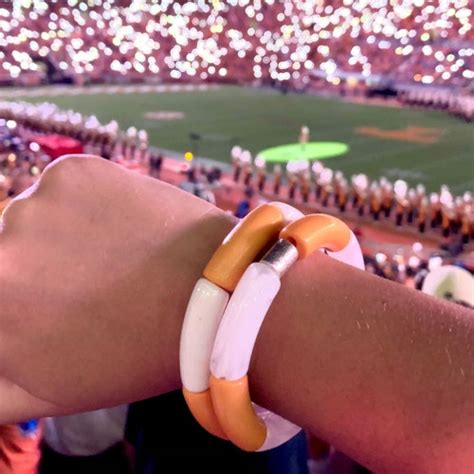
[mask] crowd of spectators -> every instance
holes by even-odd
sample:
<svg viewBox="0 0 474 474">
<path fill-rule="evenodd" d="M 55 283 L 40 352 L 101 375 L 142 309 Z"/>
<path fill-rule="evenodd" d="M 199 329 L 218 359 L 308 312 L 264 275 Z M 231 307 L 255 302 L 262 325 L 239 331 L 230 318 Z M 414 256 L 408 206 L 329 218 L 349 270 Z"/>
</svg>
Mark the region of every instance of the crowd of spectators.
<svg viewBox="0 0 474 474">
<path fill-rule="evenodd" d="M 383 252 L 379 252 L 372 256 L 365 255 L 365 266 L 367 271 L 376 275 L 402 284 L 421 291 L 424 280 L 430 271 L 434 271 L 441 266 L 453 263 L 460 264 L 442 252 L 435 252 L 427 259 L 421 256 L 423 248 L 422 243 L 416 242 L 413 245 L 409 255 L 396 254 L 392 256 L 387 255 Z"/>
<path fill-rule="evenodd" d="M 64 111 L 58 108 L 55 104 L 47 103 L 32 104 L 24 102 L 10 102 L 0 102 L 0 117 L 6 126 L 17 131 L 24 139 L 34 142 L 35 137 L 54 134 L 72 138 L 79 141 L 82 146 L 82 151 L 118 161 L 122 158 L 126 160 L 135 159 L 143 161 L 151 160 L 151 166 L 155 169 L 160 162 L 154 154 L 150 156 L 148 142 L 148 133 L 144 130 L 138 130 L 134 127 L 130 127 L 125 131 L 120 130 L 117 122 L 113 120 L 103 125 L 94 115 L 88 116 L 70 110 Z"/>
<path fill-rule="evenodd" d="M 50 158 L 41 151 L 40 147 L 29 143 L 17 134 L 11 122 L 7 126 L 7 121 L 0 118 L 0 214 L 5 204 L 2 205 L 8 198 L 19 194 L 34 183 L 35 177 L 39 176 L 42 169 L 50 162 Z"/>
<path fill-rule="evenodd" d="M 170 1 L 112 0 L 47 2 L 43 0 L 20 0 L 0 4 L 0 83 L 39 84 L 48 75 L 75 83 L 113 81 L 220 81 L 272 83 L 285 83 L 295 87 L 307 86 L 314 71 L 323 74 L 330 82 L 338 81 L 341 75 L 352 74 L 352 80 L 371 81 L 382 75 L 398 81 L 463 87 L 469 85 L 474 76 L 472 6 L 468 0 L 448 0 L 436 3 L 426 0 L 409 0 L 402 2 L 355 0 L 339 0 L 328 2 L 257 0 Z"/>
</svg>

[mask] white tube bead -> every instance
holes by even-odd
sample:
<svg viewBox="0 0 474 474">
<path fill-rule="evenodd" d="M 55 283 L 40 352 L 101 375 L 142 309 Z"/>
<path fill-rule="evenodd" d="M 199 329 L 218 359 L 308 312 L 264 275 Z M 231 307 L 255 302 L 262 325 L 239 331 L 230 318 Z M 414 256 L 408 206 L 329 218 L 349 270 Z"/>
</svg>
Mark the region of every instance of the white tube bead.
<svg viewBox="0 0 474 474">
<path fill-rule="evenodd" d="M 260 419 L 264 420 L 267 430 L 267 435 L 264 443 L 257 451 L 262 452 L 277 447 L 286 442 L 297 434 L 302 428 L 276 414 L 254 403 L 253 403 L 256 413 Z"/>
<path fill-rule="evenodd" d="M 351 236 L 348 244 L 345 248 L 338 252 L 327 252 L 330 257 L 347 264 L 355 267 L 364 271 L 365 267 L 362 252 L 358 240 L 351 230 Z"/>
<path fill-rule="evenodd" d="M 188 304 L 182 328 L 180 343 L 180 369 L 183 386 L 191 392 L 201 392 L 209 388 L 210 364 L 212 349 L 216 333 L 229 298 L 229 294 L 225 291 L 205 278 L 200 278 L 195 285 Z"/>
<path fill-rule="evenodd" d="M 215 339 L 211 360 L 211 371 L 218 378 L 229 380 L 236 380 L 247 374 L 254 345 L 261 325 L 269 308 L 281 285 L 279 277 L 275 270 L 266 264 L 258 262 L 250 265 L 241 278 L 225 311 Z"/>
<path fill-rule="evenodd" d="M 286 225 L 304 216 L 302 212 L 288 204 L 276 201 L 268 203 L 274 206 L 279 208 L 283 215 L 285 225 Z"/>
</svg>

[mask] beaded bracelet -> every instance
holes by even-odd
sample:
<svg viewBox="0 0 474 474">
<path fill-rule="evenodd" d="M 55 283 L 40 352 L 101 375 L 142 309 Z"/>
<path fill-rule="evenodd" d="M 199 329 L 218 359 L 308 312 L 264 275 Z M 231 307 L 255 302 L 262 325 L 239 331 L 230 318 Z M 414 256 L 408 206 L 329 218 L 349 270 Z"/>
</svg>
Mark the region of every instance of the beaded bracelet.
<svg viewBox="0 0 474 474">
<path fill-rule="evenodd" d="M 247 374 L 254 345 L 263 320 L 280 287 L 280 278 L 298 258 L 303 258 L 320 249 L 328 249 L 330 256 L 359 268 L 364 269 L 362 255 L 358 242 L 348 227 L 338 219 L 324 214 L 315 214 L 306 216 L 287 225 L 280 233 L 280 238 L 267 253 L 260 262 L 250 264 L 237 285 L 227 306 L 216 334 L 211 359 L 211 371 L 210 384 L 212 403 L 219 426 L 229 440 L 245 451 L 263 451 L 276 447 L 294 436 L 300 428 L 279 416 L 253 404 L 249 395 Z"/>
<path fill-rule="evenodd" d="M 212 257 L 194 288 L 187 307 L 180 340 L 180 368 L 184 397 L 189 408 L 196 420 L 209 432 L 221 438 L 227 438 L 214 413 L 209 386 L 211 352 L 218 327 L 230 296 L 247 267 L 251 263 L 271 245 L 275 242 L 280 231 L 289 223 L 303 216 L 301 212 L 286 204 L 275 202 L 263 205 L 254 210 L 233 229 Z"/>
</svg>

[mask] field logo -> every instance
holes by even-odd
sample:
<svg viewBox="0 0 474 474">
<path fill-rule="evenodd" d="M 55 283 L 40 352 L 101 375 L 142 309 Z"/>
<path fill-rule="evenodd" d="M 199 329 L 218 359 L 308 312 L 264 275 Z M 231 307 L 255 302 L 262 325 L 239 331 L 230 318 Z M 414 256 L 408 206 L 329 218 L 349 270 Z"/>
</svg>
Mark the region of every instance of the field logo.
<svg viewBox="0 0 474 474">
<path fill-rule="evenodd" d="M 165 121 L 180 120 L 185 118 L 185 114 L 183 112 L 177 111 L 156 111 L 152 112 L 146 112 L 144 115 L 145 118 L 151 120 L 158 120 Z"/>
<path fill-rule="evenodd" d="M 385 139 L 402 141 L 423 144 L 433 144 L 438 142 L 440 137 L 444 133 L 444 129 L 416 127 L 410 126 L 403 129 L 393 130 L 382 129 L 377 127 L 359 127 L 355 129 L 356 133 L 373 137 Z"/>
</svg>

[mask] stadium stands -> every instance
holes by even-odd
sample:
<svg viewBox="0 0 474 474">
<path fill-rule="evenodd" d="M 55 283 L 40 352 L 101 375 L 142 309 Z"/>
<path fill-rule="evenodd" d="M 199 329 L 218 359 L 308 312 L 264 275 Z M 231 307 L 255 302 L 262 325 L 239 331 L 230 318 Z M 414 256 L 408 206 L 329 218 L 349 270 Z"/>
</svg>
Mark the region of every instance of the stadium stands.
<svg viewBox="0 0 474 474">
<path fill-rule="evenodd" d="M 247 0 L 180 2 L 146 2 L 139 0 L 121 0 L 49 2 L 41 0 L 23 0 L 16 2 L 4 2 L 0 7 L 0 82 L 29 85 L 52 80 L 78 83 L 104 81 L 234 81 L 282 82 L 294 87 L 310 86 L 313 71 L 322 74 L 332 83 L 339 84 L 341 77 L 347 77 L 349 86 L 369 78 L 445 86 L 464 87 L 470 84 L 474 76 L 472 13 L 468 0 L 448 0 L 437 4 L 424 0 L 413 0 L 397 3 L 380 0 L 375 2 L 338 0 L 327 4 L 301 1 Z"/>
</svg>

